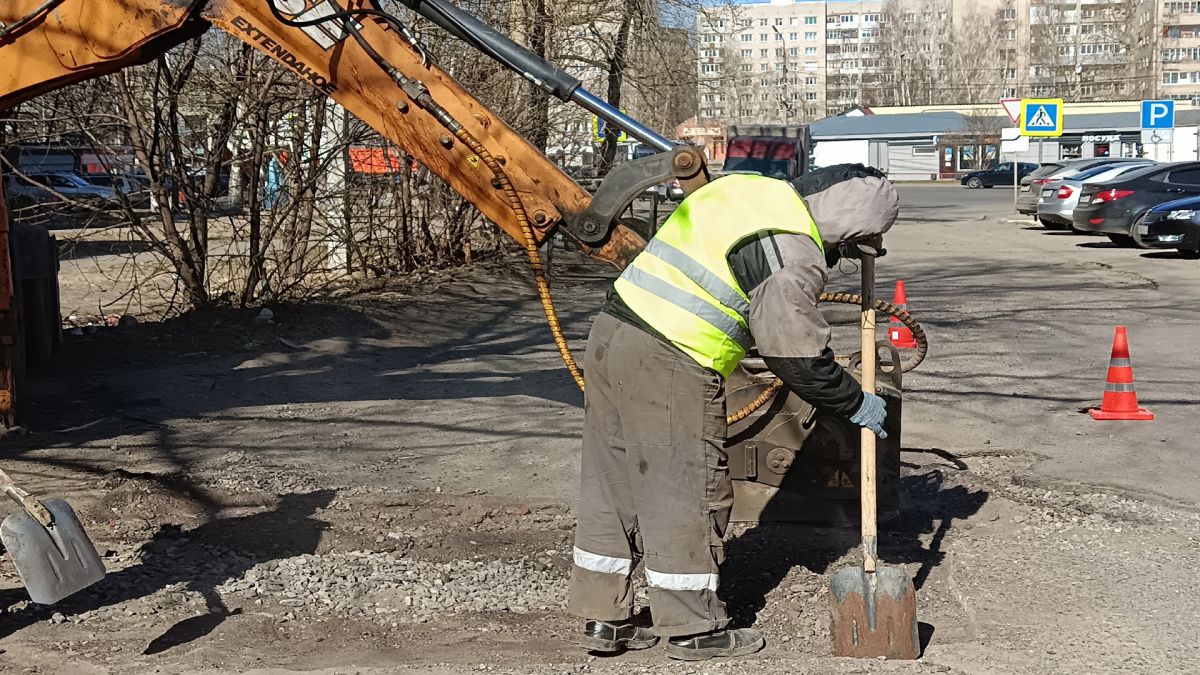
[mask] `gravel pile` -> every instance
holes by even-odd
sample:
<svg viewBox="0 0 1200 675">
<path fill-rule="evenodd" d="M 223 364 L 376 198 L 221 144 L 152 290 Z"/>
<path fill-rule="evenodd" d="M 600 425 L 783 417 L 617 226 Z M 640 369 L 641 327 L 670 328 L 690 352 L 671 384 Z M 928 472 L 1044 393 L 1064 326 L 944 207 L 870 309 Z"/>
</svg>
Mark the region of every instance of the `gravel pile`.
<svg viewBox="0 0 1200 675">
<path fill-rule="evenodd" d="M 506 611 L 520 613 L 533 610 L 561 609 L 565 604 L 567 582 L 560 572 L 532 561 L 462 560 L 441 563 L 402 558 L 393 554 L 355 551 L 322 555 L 305 555 L 262 563 L 219 585 L 216 590 L 223 595 L 273 601 L 296 612 L 312 612 L 324 616 L 335 615 L 341 617 L 379 615 L 390 621 L 426 621 L 435 616 L 467 612 Z"/>
</svg>

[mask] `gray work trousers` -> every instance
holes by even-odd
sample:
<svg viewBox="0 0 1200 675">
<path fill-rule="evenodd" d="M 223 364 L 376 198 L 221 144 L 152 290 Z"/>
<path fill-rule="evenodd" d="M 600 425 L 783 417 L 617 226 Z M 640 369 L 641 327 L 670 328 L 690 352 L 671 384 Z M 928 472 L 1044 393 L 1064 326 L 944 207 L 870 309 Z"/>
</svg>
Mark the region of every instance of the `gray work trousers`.
<svg viewBox="0 0 1200 675">
<path fill-rule="evenodd" d="M 665 637 L 698 634 L 722 629 L 730 622 L 724 604 L 717 595 L 719 565 L 724 561 L 724 538 L 733 498 L 724 443 L 726 434 L 724 381 L 720 376 L 642 330 L 603 313 L 596 318 L 589 337 L 585 361 L 586 388 L 580 495 L 568 610 L 583 618 L 611 621 L 627 620 L 632 614 L 631 574 L 639 559 L 643 560 L 655 633 Z"/>
</svg>

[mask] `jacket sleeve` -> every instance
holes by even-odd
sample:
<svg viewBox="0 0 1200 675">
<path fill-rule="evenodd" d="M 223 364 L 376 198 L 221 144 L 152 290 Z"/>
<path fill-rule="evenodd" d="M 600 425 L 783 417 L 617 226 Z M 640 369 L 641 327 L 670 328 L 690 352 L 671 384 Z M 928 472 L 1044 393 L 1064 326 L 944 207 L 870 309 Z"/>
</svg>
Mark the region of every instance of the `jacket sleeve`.
<svg viewBox="0 0 1200 675">
<path fill-rule="evenodd" d="M 803 235 L 787 235 L 776 233 L 770 239 L 776 246 L 780 268 L 751 290 L 749 325 L 757 350 L 768 366 L 794 392 L 804 400 L 826 412 L 846 417 L 853 415 L 862 402 L 861 388 L 849 374 L 834 361 L 834 354 L 829 348 L 830 328 L 817 306 L 827 278 L 825 259 L 815 242 Z"/>
</svg>

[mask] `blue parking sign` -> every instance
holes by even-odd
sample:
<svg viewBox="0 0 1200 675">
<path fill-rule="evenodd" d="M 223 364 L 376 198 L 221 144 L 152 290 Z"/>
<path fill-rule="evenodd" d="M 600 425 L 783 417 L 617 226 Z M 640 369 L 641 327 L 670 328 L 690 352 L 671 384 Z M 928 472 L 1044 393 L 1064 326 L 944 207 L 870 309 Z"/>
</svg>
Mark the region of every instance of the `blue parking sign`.
<svg viewBox="0 0 1200 675">
<path fill-rule="evenodd" d="M 1143 100 L 1141 104 L 1141 128 L 1153 130 L 1174 129 L 1174 100 Z"/>
</svg>

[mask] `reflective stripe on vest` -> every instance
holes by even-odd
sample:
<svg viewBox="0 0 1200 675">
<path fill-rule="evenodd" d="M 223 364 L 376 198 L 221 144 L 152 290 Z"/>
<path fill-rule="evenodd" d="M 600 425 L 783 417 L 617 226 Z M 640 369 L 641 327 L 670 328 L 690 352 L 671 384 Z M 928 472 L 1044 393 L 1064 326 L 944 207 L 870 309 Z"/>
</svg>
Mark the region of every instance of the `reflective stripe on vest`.
<svg viewBox="0 0 1200 675">
<path fill-rule="evenodd" d="M 747 295 L 739 286 L 727 259 L 728 253 L 745 238 L 783 232 L 810 236 L 823 252 L 821 237 L 801 198 L 787 181 L 752 175 L 731 175 L 710 183 L 686 198 L 616 282 L 615 291 L 635 314 L 704 367 L 727 376 L 750 348 L 752 339 L 748 327 L 750 304 Z M 773 272 L 779 263 L 771 242 L 763 241 Z"/>
</svg>

